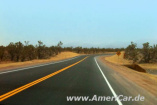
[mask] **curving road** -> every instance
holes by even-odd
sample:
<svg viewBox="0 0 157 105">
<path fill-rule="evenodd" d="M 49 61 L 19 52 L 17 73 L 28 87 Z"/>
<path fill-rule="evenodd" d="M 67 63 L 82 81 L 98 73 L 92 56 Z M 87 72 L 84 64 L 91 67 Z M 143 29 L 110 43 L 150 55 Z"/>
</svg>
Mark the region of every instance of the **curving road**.
<svg viewBox="0 0 157 105">
<path fill-rule="evenodd" d="M 120 86 L 118 82 L 114 82 L 117 81 L 112 77 L 115 72 L 109 68 L 97 59 L 96 55 L 92 55 L 88 56 L 84 55 L 83 56 L 75 57 L 75 58 L 43 65 L 39 65 L 32 67 L 25 68 L 14 70 L 7 71 L 3 72 L 0 72 L 0 105 L 136 105 L 144 105 L 143 102 L 120 102 L 119 100 L 109 101 L 67 101 L 67 96 L 89 96 L 91 99 L 94 95 L 101 96 L 115 96 L 118 94 L 122 94 L 129 95 L 125 89 L 122 89 L 121 84 Z"/>
</svg>

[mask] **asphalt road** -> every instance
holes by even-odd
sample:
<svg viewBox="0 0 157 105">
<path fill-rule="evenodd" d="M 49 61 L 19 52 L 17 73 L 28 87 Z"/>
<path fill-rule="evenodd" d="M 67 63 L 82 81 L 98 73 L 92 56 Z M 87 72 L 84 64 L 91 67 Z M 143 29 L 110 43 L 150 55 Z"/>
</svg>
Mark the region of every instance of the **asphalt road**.
<svg viewBox="0 0 157 105">
<path fill-rule="evenodd" d="M 86 101 L 88 102 L 82 101 L 67 101 L 67 96 L 89 96 L 89 98 L 91 98 L 95 95 L 100 96 L 113 96 L 117 95 L 116 93 L 120 94 L 121 92 L 120 88 L 113 78 L 109 78 L 112 72 L 107 71 L 108 68 L 103 67 L 101 62 L 96 60 L 96 56 L 98 56 L 99 55 L 94 55 L 88 56 L 84 55 L 78 57 L 61 62 L 49 64 L 41 66 L 32 67 L 24 69 L 12 70 L 13 72 L 8 71 L 4 72 L 0 72 L 0 105 L 123 105 L 136 105 L 131 102 L 125 102 L 125 103 L 117 101 Z"/>
</svg>

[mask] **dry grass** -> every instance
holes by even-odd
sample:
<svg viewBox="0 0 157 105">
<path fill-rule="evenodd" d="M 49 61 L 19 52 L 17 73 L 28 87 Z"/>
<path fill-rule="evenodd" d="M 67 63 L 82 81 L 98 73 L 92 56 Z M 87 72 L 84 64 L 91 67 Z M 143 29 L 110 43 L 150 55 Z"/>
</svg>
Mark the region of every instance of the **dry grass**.
<svg viewBox="0 0 157 105">
<path fill-rule="evenodd" d="M 120 56 L 116 55 L 116 54 L 112 56 L 106 57 L 105 56 L 105 60 L 106 60 L 113 63 L 122 65 L 125 64 L 131 64 L 132 63 L 131 59 L 130 61 L 123 58 L 124 54 L 124 51 L 122 51 Z"/>
<path fill-rule="evenodd" d="M 77 56 L 79 56 L 79 54 L 71 52 L 63 52 L 58 55 L 54 57 L 52 57 L 49 59 L 35 60 L 23 62 L 2 62 L 0 65 L 0 70 L 15 69 L 16 68 L 30 66 L 38 64 L 47 63 L 49 62 L 61 60 L 74 57 Z"/>
<path fill-rule="evenodd" d="M 129 80 L 133 81 L 133 82 L 147 90 L 153 94 L 157 96 L 157 92 L 156 94 L 157 88 L 157 76 L 155 75 L 150 74 L 146 73 L 142 73 L 137 71 L 135 71 L 122 65 L 131 64 L 132 64 L 132 63 L 131 59 L 130 61 L 123 58 L 124 54 L 124 52 L 121 52 L 121 56 L 120 54 L 119 59 L 117 55 L 115 55 L 106 57 L 102 57 L 100 58 L 103 62 L 109 66 L 114 70 L 122 75 Z M 157 64 L 139 64 L 142 68 L 147 69 L 152 69 L 157 70 Z"/>
<path fill-rule="evenodd" d="M 157 76 L 155 75 L 144 73 L 143 73 L 136 71 L 133 70 L 124 66 L 120 65 L 119 64 L 107 61 L 107 60 L 105 59 L 109 57 L 100 57 L 99 59 L 110 67 L 118 73 L 120 74 L 127 79 L 133 81 L 133 82 L 147 90 L 153 94 L 157 96 L 157 92 L 156 94 L 157 88 Z M 115 58 L 114 61 L 116 61 Z"/>
<path fill-rule="evenodd" d="M 120 56 L 118 57 L 116 54 L 112 56 L 106 57 L 105 56 L 105 60 L 106 60 L 115 64 L 125 65 L 132 64 L 133 61 L 131 60 L 127 60 L 123 58 L 124 54 L 124 51 L 122 51 Z M 144 64 L 137 64 L 140 66 L 145 69 L 157 70 L 157 64 L 150 64 L 146 63 Z"/>
<path fill-rule="evenodd" d="M 142 68 L 147 69 L 153 70 L 157 70 L 157 63 L 155 64 L 151 64 L 145 63 L 147 64 L 139 64 Z"/>
</svg>

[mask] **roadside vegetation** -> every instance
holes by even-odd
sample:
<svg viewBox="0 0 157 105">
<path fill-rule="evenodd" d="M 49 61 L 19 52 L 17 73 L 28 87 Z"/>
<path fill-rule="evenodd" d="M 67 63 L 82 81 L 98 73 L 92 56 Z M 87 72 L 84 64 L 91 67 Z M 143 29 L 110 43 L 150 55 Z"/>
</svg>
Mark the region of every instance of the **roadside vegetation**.
<svg viewBox="0 0 157 105">
<path fill-rule="evenodd" d="M 115 52 L 120 50 L 121 51 L 125 49 L 123 48 L 119 48 L 121 49 L 115 48 L 117 49 L 109 48 L 97 48 L 91 47 L 93 48 L 74 47 L 62 47 L 63 43 L 60 41 L 57 45 L 53 46 L 49 46 L 49 47 L 45 45 L 42 41 L 37 41 L 39 42 L 35 45 L 30 44 L 29 41 L 26 41 L 23 43 L 19 41 L 14 43 L 12 41 L 9 45 L 5 46 L 0 46 L 0 62 L 5 61 L 10 61 L 19 62 L 30 61 L 36 59 L 48 59 L 57 55 L 61 53 L 61 52 L 68 51 L 74 52 L 80 54 L 93 54 L 109 52 Z"/>
<path fill-rule="evenodd" d="M 62 42 L 59 42 L 57 46 L 52 46 L 48 47 L 44 44 L 43 43 L 42 41 L 38 41 L 38 44 L 34 46 L 35 45 L 29 44 L 29 41 L 25 41 L 24 44 L 22 42 L 18 42 L 14 43 L 12 41 L 9 45 L 5 46 L 0 46 L 0 61 L 17 61 L 15 62 L 22 61 L 27 61 L 35 59 L 46 59 L 51 57 L 52 56 L 58 55 L 61 51 L 61 48 Z"/>
<path fill-rule="evenodd" d="M 98 54 L 108 52 L 113 52 L 122 51 L 125 49 L 123 48 L 96 48 L 92 47 L 90 48 L 76 47 L 72 48 L 74 47 L 65 47 L 64 46 L 63 51 L 70 51 L 81 54 Z"/>
<path fill-rule="evenodd" d="M 137 48 L 137 44 L 132 42 L 131 43 L 125 50 L 125 59 L 132 60 L 133 60 L 133 63 L 156 63 L 157 61 L 157 44 L 152 46 L 149 45 L 151 44 L 147 43 L 149 42 L 143 43 L 143 47 L 141 48 Z"/>
</svg>

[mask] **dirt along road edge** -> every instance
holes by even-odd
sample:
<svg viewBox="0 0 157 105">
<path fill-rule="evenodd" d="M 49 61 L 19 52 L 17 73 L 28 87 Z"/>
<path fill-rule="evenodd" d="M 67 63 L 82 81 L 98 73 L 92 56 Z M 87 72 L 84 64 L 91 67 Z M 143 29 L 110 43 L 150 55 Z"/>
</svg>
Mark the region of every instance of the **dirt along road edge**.
<svg viewBox="0 0 157 105">
<path fill-rule="evenodd" d="M 81 54 L 79 54 L 72 52 L 61 52 L 61 53 L 55 56 L 50 58 L 51 59 L 43 59 L 37 60 L 39 59 L 29 61 L 21 62 L 14 62 L 8 63 L 4 62 L 0 63 L 0 72 L 3 71 L 14 69 L 16 69 L 26 67 L 38 65 L 52 62 L 63 60 L 79 56 Z"/>
<path fill-rule="evenodd" d="M 156 93 L 157 89 L 157 76 L 155 75 L 144 73 L 136 71 L 133 70 L 127 67 L 117 64 L 116 64 L 112 62 L 107 61 L 105 58 L 105 56 L 100 56 L 98 59 L 102 62 L 104 63 L 111 68 L 120 74 L 127 79 L 130 80 L 138 85 L 143 88 L 150 92 L 152 94 L 156 96 L 157 98 L 157 91 Z"/>
</svg>

